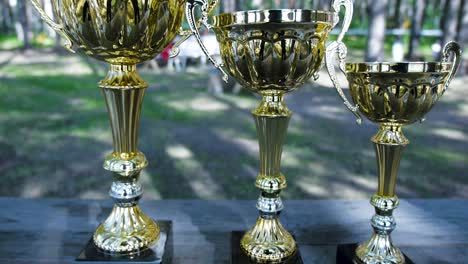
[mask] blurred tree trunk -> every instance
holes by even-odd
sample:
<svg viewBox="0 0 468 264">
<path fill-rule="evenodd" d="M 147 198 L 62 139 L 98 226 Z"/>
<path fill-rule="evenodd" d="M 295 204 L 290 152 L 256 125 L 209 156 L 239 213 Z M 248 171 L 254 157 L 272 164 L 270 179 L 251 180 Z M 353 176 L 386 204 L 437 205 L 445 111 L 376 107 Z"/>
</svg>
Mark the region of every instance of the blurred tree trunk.
<svg viewBox="0 0 468 264">
<path fill-rule="evenodd" d="M 391 21 L 393 29 L 394 28 L 402 29 L 405 21 L 405 16 L 407 16 L 408 7 L 407 9 L 407 7 L 408 1 L 404 0 L 396 0 L 395 3 Z M 419 0 L 414 0 L 417 1 Z M 440 0 L 435 0 L 438 1 Z"/>
<path fill-rule="evenodd" d="M 246 8 L 245 4 L 245 0 L 236 0 L 236 4 L 235 11 L 245 10 Z"/>
<path fill-rule="evenodd" d="M 362 1 L 362 0 L 360 1 L 355 1 L 354 4 L 354 13 L 353 17 L 356 18 L 360 18 L 361 21 L 360 22 L 364 24 L 367 24 L 368 18 L 368 5 L 367 1 Z"/>
<path fill-rule="evenodd" d="M 298 5 L 296 6 L 300 9 L 305 9 L 306 7 L 305 6 L 305 2 L 307 1 L 303 0 L 298 0 Z"/>
<path fill-rule="evenodd" d="M 460 9 L 458 27 L 458 36 L 457 40 L 461 44 L 462 48 L 462 49 L 466 50 L 468 47 L 468 0 L 463 0 L 462 2 L 462 6 Z M 465 59 L 463 61 L 460 69 L 459 72 L 460 75 L 466 75 L 468 70 L 468 62 L 466 58 L 468 57 L 464 56 Z"/>
<path fill-rule="evenodd" d="M 29 12 L 30 7 L 29 2 L 28 4 L 26 0 L 21 0 L 17 2 L 18 23 L 16 27 L 17 29 L 17 34 L 20 39 L 22 39 L 23 43 L 23 48 L 27 49 L 31 48 L 31 34 L 32 34 L 30 30 L 30 20 L 31 12 Z"/>
<path fill-rule="evenodd" d="M 288 8 L 290 1 L 291 0 L 274 0 L 274 7 L 277 8 Z"/>
<path fill-rule="evenodd" d="M 464 26 L 466 26 L 466 24 L 464 24 L 464 21 L 465 17 L 468 17 L 468 14 L 466 13 L 467 9 L 467 4 L 468 0 L 461 0 L 461 2 L 458 15 L 457 28 L 457 41 L 463 42 L 463 37 L 461 34 L 463 30 Z"/>
<path fill-rule="evenodd" d="M 317 0 L 319 1 L 315 1 L 315 7 L 313 7 L 317 10 L 330 10 L 331 2 L 330 0 Z"/>
<path fill-rule="evenodd" d="M 236 10 L 236 0 L 224 0 L 220 1 L 220 9 L 222 13 L 228 13 L 235 12 Z"/>
<path fill-rule="evenodd" d="M 456 40 L 457 36 L 458 22 L 458 14 L 461 7 L 461 0 L 447 0 L 445 4 L 444 11 L 444 13 L 442 17 L 442 30 L 443 34 L 442 39 L 442 45 L 446 45 L 444 44 L 451 40 Z"/>
<path fill-rule="evenodd" d="M 401 10 L 402 0 L 396 0 L 395 3 L 393 18 L 393 19 L 395 22 L 395 23 L 399 24 L 400 20 L 402 16 L 401 15 Z"/>
<path fill-rule="evenodd" d="M 369 21 L 368 36 L 366 52 L 366 61 L 382 61 L 384 58 L 384 43 L 385 39 L 386 19 L 386 13 L 388 0 L 369 0 L 368 11 Z"/>
<path fill-rule="evenodd" d="M 415 55 L 415 51 L 418 49 L 420 42 L 421 31 L 423 27 L 426 12 L 428 3 L 424 0 L 414 0 L 413 5 L 413 9 L 411 26 L 410 37 L 409 48 L 407 56 L 409 59 L 413 59 Z"/>
<path fill-rule="evenodd" d="M 14 21 L 12 9 L 10 5 L 10 4 L 9 0 L 1 0 L 1 6 L 0 4 L 2 11 L 1 10 L 2 20 L 2 29 L 3 33 L 7 34 L 11 33 L 12 29 L 13 29 Z"/>
</svg>

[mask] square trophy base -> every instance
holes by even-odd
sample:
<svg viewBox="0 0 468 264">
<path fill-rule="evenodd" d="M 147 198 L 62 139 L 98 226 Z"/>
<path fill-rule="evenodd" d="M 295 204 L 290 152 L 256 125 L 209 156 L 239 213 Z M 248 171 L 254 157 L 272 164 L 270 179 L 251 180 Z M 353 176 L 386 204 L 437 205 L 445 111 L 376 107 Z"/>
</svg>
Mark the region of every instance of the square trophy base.
<svg viewBox="0 0 468 264">
<path fill-rule="evenodd" d="M 338 245 L 336 259 L 336 263 L 339 264 L 365 264 L 361 262 L 361 261 L 353 259 L 355 258 L 355 251 L 358 245 L 357 243 L 355 244 L 346 244 Z M 405 264 L 414 264 L 414 262 L 408 258 L 405 254 L 403 254 L 405 258 Z"/>
<path fill-rule="evenodd" d="M 253 261 L 245 254 L 242 251 L 240 247 L 240 242 L 242 238 L 245 233 L 244 231 L 234 231 L 232 232 L 231 243 L 231 248 L 232 252 L 231 263 L 234 264 L 255 264 L 257 263 Z M 288 259 L 280 263 L 283 264 L 302 264 L 304 263 L 298 246 L 296 253 Z"/>
<path fill-rule="evenodd" d="M 124 254 L 110 254 L 101 250 L 94 245 L 93 237 L 90 239 L 80 254 L 75 260 L 75 264 L 95 264 L 115 262 L 122 262 L 136 264 L 142 263 L 147 264 L 149 263 L 154 264 L 164 264 L 171 263 L 173 250 L 172 231 L 172 221 L 156 221 L 160 228 L 160 237 L 157 243 L 152 247 L 143 249 L 140 253 L 128 255 Z"/>
</svg>

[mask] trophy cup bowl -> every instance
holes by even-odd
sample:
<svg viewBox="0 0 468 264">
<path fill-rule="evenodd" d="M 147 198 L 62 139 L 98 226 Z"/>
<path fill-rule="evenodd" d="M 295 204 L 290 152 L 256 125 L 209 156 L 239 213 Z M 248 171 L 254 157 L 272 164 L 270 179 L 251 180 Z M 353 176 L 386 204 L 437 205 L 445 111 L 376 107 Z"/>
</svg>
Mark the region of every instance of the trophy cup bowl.
<svg viewBox="0 0 468 264">
<path fill-rule="evenodd" d="M 71 42 L 76 44 L 86 54 L 97 59 L 113 64 L 134 64 L 153 58 L 164 50 L 178 34 L 183 21 L 185 0 L 147 1 L 142 0 L 122 1 L 88 0 L 63 0 L 61 1 L 52 1 L 54 10 L 57 15 L 57 23 L 62 26 L 64 32 L 69 38 Z"/>
<path fill-rule="evenodd" d="M 350 63 L 346 64 L 346 73 L 352 99 L 359 107 L 360 112 L 367 117 L 370 121 L 381 124 L 384 123 L 402 125 L 407 125 L 423 119 L 443 94 L 445 90 L 444 88 L 451 71 L 452 63 L 445 62 L 407 62 L 403 63 Z"/>
<path fill-rule="evenodd" d="M 56 21 L 52 20 L 43 10 L 39 0 L 30 0 L 43 20 L 65 39 L 67 48 L 73 52 L 73 43 L 87 55 L 110 64 L 110 68 L 106 77 L 99 84 L 105 98 L 112 130 L 114 150 L 104 160 L 104 168 L 114 174 L 114 178 L 109 195 L 114 199 L 115 205 L 110 215 L 97 229 L 93 237 L 94 244 L 104 252 L 122 255 L 135 255 L 156 244 L 160 237 L 160 229 L 157 223 L 143 213 L 137 205 L 143 192 L 139 179 L 140 171 L 148 165 L 146 158 L 137 148 L 139 122 L 142 104 L 147 84 L 136 71 L 136 64 L 153 58 L 170 44 L 179 33 L 184 16 L 186 0 L 124 0 L 120 1 L 104 0 L 51 0 Z M 218 0 L 212 0 L 206 10 L 211 11 L 216 7 Z"/>
<path fill-rule="evenodd" d="M 377 158 L 378 168 L 378 190 L 372 197 L 370 202 L 375 208 L 375 214 L 370 221 L 374 231 L 373 236 L 367 241 L 359 245 L 355 252 L 354 263 L 362 264 L 387 263 L 402 264 L 410 262 L 393 243 L 390 234 L 396 228 L 396 223 L 392 214 L 399 204 L 399 200 L 395 193 L 398 170 L 404 148 L 410 143 L 403 133 L 402 127 L 423 120 L 425 116 L 437 102 L 447 89 L 458 69 L 461 61 L 461 48 L 456 42 L 448 42 L 443 51 L 443 62 L 361 63 L 349 63 L 345 64 L 346 48 L 342 43 L 334 42 L 328 48 L 326 58 L 327 68 L 334 85 L 345 104 L 358 118 L 358 123 L 361 123 L 360 112 L 371 121 L 380 125 L 380 131 L 370 140 L 373 142 Z M 346 98 L 337 79 L 333 62 L 338 54 L 340 70 L 346 74 L 352 99 L 355 105 L 351 104 Z M 449 62 L 449 57 L 453 54 L 453 62 Z"/>
<path fill-rule="evenodd" d="M 287 93 L 296 89 L 302 85 L 314 75 L 321 67 L 326 47 L 325 43 L 331 30 L 337 22 L 334 12 L 306 10 L 259 10 L 217 15 L 213 17 L 213 28 L 220 46 L 221 56 L 228 73 L 236 79 L 240 84 L 254 92 L 262 95 Z"/>
<path fill-rule="evenodd" d="M 346 11 L 341 33 L 337 38 L 341 41 L 350 24 L 353 10 L 352 2 L 347 0 L 336 0 L 333 4 L 333 12 L 293 9 L 243 11 L 213 16 L 213 24 L 208 24 L 208 18 L 205 11 L 205 6 L 201 0 L 198 2 L 188 3 L 186 10 L 189 26 L 211 62 L 219 69 L 227 80 L 227 72 L 236 79 L 241 85 L 255 93 L 262 95 L 262 102 L 252 112 L 256 125 L 260 151 L 260 171 L 254 185 L 262 191 L 256 206 L 260 214 L 254 227 L 245 233 L 240 241 L 240 250 L 252 261 L 259 263 L 278 263 L 292 261 L 298 256 L 297 247 L 293 237 L 282 225 L 279 220 L 279 215 L 283 208 L 280 192 L 286 187 L 286 179 L 280 170 L 282 147 L 292 113 L 285 104 L 283 95 L 297 89 L 312 77 L 316 77 L 325 56 L 326 44 L 329 34 L 339 21 L 338 12 L 342 6 Z M 203 16 L 201 20 L 206 27 L 213 30 L 219 43 L 223 65 L 219 65 L 208 53 L 201 40 L 195 21 L 195 8 L 197 4 L 201 5 Z"/>
</svg>

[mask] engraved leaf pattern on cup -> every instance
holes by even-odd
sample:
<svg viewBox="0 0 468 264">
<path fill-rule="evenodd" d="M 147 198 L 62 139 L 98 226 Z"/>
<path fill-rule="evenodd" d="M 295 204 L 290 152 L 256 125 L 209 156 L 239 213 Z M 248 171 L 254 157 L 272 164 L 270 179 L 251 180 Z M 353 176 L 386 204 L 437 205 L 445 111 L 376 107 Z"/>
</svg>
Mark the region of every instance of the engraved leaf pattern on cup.
<svg viewBox="0 0 468 264">
<path fill-rule="evenodd" d="M 371 121 L 381 123 L 396 123 L 404 125 L 412 123 L 422 119 L 431 109 L 443 94 L 444 85 L 448 76 L 448 72 L 420 73 L 406 73 L 402 74 L 394 73 L 352 73 L 348 72 L 347 76 L 349 81 L 352 99 L 358 105 L 361 112 Z"/>
<path fill-rule="evenodd" d="M 220 45 L 223 62 L 229 73 L 245 87 L 257 93 L 269 93 L 273 90 L 281 94 L 295 90 L 309 79 L 320 69 L 325 53 L 325 44 L 331 25 L 323 23 L 314 26 L 308 25 L 303 27 L 294 24 L 278 26 L 276 30 L 266 30 L 254 25 L 245 28 L 241 26 L 230 29 L 222 28 L 214 28 Z"/>
<path fill-rule="evenodd" d="M 178 34 L 184 14 L 184 6 L 185 0 L 153 0 L 145 1 L 141 0 L 123 1 L 97 0 L 64 0 L 60 1 L 53 1 L 53 6 L 57 17 L 58 23 L 62 25 L 65 32 L 87 55 L 112 63 L 124 63 L 133 64 L 153 58 L 168 46 Z"/>
</svg>

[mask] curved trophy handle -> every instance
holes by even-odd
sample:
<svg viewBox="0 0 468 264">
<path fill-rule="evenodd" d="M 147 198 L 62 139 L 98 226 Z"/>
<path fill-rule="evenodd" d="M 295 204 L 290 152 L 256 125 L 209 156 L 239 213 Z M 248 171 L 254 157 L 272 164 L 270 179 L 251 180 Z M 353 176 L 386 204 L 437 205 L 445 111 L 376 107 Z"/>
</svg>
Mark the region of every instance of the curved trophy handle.
<svg viewBox="0 0 468 264">
<path fill-rule="evenodd" d="M 343 101 L 345 105 L 357 118 L 356 122 L 360 125 L 362 122 L 362 118 L 358 111 L 360 107 L 357 105 L 353 106 L 346 97 L 337 78 L 334 62 L 336 58 L 336 55 L 338 55 L 339 63 L 339 67 L 341 71 L 345 74 L 345 68 L 346 66 L 345 61 L 347 53 L 347 48 L 343 42 L 334 41 L 327 46 L 326 54 L 326 58 L 325 58 L 327 70 L 331 80 L 339 95 Z"/>
<path fill-rule="evenodd" d="M 332 8 L 338 18 L 335 25 L 334 26 L 339 22 L 339 14 L 341 7 L 345 7 L 345 14 L 342 25 L 341 31 L 336 41 L 341 43 L 343 39 L 350 26 L 352 20 L 353 14 L 353 5 L 352 0 L 334 0 L 332 4 Z"/>
<path fill-rule="evenodd" d="M 71 48 L 73 47 L 73 43 L 70 38 L 65 32 L 63 29 L 63 26 L 58 24 L 51 19 L 46 13 L 39 2 L 39 0 L 31 0 L 31 2 L 34 7 L 38 12 L 41 18 L 54 30 L 61 36 L 64 38 L 65 42 L 65 48 L 71 52 L 74 53 L 76 52 Z"/>
<path fill-rule="evenodd" d="M 451 55 L 453 55 L 453 62 L 450 74 L 444 86 L 443 91 L 444 92 L 447 90 L 453 78 L 457 73 L 461 63 L 462 59 L 462 50 L 460 46 L 457 42 L 451 41 L 444 46 L 444 47 L 442 55 L 442 61 L 444 62 L 448 62 L 450 58 Z"/>
<path fill-rule="evenodd" d="M 180 31 L 180 33 L 179 33 L 181 37 L 174 45 L 171 49 L 168 55 L 172 58 L 176 57 L 180 52 L 179 46 L 189 38 L 190 38 L 193 34 L 191 30 L 184 30 L 181 26 Z M 220 2 L 220 0 L 213 0 L 208 3 L 206 8 L 207 16 L 211 14 L 213 12 Z M 197 28 L 199 28 L 201 24 L 201 19 L 203 19 L 203 17 L 198 21 L 197 22 Z"/>
<path fill-rule="evenodd" d="M 228 76 L 220 64 L 219 64 L 212 58 L 207 49 L 203 43 L 199 32 L 195 18 L 195 9 L 197 5 L 201 5 L 202 16 L 200 21 L 207 29 L 211 29 L 212 27 L 208 22 L 208 3 L 204 0 L 189 0 L 186 5 L 186 18 L 193 36 L 194 35 L 202 50 L 210 61 L 223 75 L 222 79 L 227 83 L 228 81 Z"/>
</svg>

